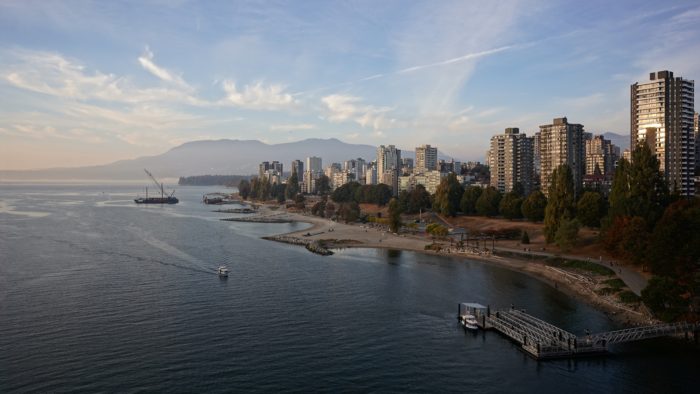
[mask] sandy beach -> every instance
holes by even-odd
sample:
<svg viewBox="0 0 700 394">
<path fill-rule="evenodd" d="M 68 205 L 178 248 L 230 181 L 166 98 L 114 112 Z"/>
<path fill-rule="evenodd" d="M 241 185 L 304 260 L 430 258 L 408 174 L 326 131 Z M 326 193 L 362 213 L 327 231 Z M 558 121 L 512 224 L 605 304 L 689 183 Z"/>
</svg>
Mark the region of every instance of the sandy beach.
<svg viewBox="0 0 700 394">
<path fill-rule="evenodd" d="M 280 207 L 262 205 L 252 221 L 263 221 L 267 219 L 271 222 L 287 221 L 292 222 L 303 222 L 311 224 L 311 228 L 266 238 L 289 243 L 322 245 L 327 249 L 354 247 L 396 249 L 436 255 L 443 255 L 480 261 L 524 273 L 544 282 L 566 293 L 590 304 L 609 315 L 613 319 L 626 325 L 640 325 L 656 322 L 643 306 L 635 308 L 617 301 L 613 297 L 600 295 L 595 292 L 597 286 L 595 279 L 579 273 L 550 266 L 539 260 L 528 260 L 511 257 L 494 256 L 489 251 L 459 251 L 448 242 L 442 242 L 443 248 L 438 252 L 425 249 L 426 245 L 432 244 L 433 240 L 429 237 L 421 235 L 402 234 L 398 235 L 391 233 L 381 226 L 369 224 L 347 224 L 295 212 L 289 212 Z"/>
</svg>

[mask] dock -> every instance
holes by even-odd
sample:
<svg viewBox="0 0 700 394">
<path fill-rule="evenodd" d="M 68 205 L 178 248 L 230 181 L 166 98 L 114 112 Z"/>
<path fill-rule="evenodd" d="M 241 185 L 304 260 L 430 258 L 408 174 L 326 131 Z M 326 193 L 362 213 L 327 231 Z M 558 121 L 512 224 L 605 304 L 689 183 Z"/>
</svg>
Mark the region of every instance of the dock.
<svg viewBox="0 0 700 394">
<path fill-rule="evenodd" d="M 607 353 L 609 345 L 659 337 L 683 335 L 688 339 L 692 335 L 697 343 L 700 331 L 700 323 L 680 322 L 637 327 L 593 334 L 588 333 L 580 336 L 558 327 L 514 307 L 492 311 L 490 307 L 472 303 L 459 303 L 458 308 L 458 318 L 461 319 L 469 313 L 475 316 L 480 329 L 497 331 L 502 335 L 519 345 L 524 352 L 538 360 L 564 358 L 587 355 L 598 355 Z"/>
</svg>

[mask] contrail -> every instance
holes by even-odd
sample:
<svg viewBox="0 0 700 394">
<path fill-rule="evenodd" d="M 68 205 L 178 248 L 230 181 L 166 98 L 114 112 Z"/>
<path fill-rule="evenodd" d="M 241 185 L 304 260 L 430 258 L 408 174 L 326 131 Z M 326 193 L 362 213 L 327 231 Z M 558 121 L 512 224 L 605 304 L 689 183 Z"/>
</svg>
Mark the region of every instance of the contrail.
<svg viewBox="0 0 700 394">
<path fill-rule="evenodd" d="M 423 65 L 414 66 L 386 73 L 373 75 L 354 80 L 331 85 L 311 90 L 294 93 L 291 96 L 296 96 L 313 93 L 321 91 L 368 81 L 394 75 L 404 74 L 422 70 L 429 68 L 443 66 L 468 60 L 487 56 L 515 48 L 516 46 L 509 45 L 487 50 L 468 54 L 442 61 Z"/>
</svg>

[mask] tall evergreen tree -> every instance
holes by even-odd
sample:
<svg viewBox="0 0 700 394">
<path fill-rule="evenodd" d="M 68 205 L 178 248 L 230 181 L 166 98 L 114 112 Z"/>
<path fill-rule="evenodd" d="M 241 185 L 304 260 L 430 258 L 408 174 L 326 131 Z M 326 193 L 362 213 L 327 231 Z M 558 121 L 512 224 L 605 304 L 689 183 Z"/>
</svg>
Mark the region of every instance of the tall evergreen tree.
<svg viewBox="0 0 700 394">
<path fill-rule="evenodd" d="M 575 216 L 575 202 L 573 176 L 570 167 L 566 164 L 562 164 L 553 171 L 552 178 L 552 182 L 549 188 L 549 196 L 547 206 L 545 210 L 544 227 L 546 242 L 550 243 L 554 241 L 559 227 L 563 219 L 572 220 Z"/>
<path fill-rule="evenodd" d="M 455 173 L 451 173 L 445 178 L 443 178 L 436 191 L 435 202 L 435 207 L 443 215 L 455 216 L 460 204 L 463 192 L 463 188 L 457 179 Z"/>
<path fill-rule="evenodd" d="M 399 231 L 401 224 L 401 217 L 400 219 L 401 212 L 401 208 L 398 199 L 392 198 L 389 204 L 389 226 L 391 231 L 395 233 Z"/>
<path fill-rule="evenodd" d="M 491 186 L 489 186 L 482 192 L 476 203 L 476 211 L 478 215 L 490 217 L 497 216 L 499 211 L 499 206 L 502 196 L 498 190 Z"/>
<path fill-rule="evenodd" d="M 251 190 L 251 185 L 249 181 L 245 179 L 244 179 L 240 181 L 238 186 L 239 194 L 244 200 L 247 199 L 250 194 Z"/>
<path fill-rule="evenodd" d="M 605 202 L 601 194 L 597 192 L 586 191 L 579 200 L 577 204 L 577 217 L 581 224 L 590 227 L 600 227 L 601 220 L 605 213 Z"/>
<path fill-rule="evenodd" d="M 670 198 L 668 186 L 659 170 L 659 162 L 646 144 L 639 144 L 632 153 L 632 162 L 621 159 L 616 170 L 609 199 L 610 204 L 609 215 L 610 222 L 618 216 L 638 216 L 644 219 L 650 230 L 661 217 L 665 208 L 670 203 Z"/>
<path fill-rule="evenodd" d="M 522 214 L 521 207 L 523 202 L 523 198 L 516 192 L 509 192 L 504 195 L 499 204 L 499 211 L 501 215 L 505 218 L 510 220 L 515 219 L 522 218 Z"/>
<path fill-rule="evenodd" d="M 462 196 L 460 203 L 461 212 L 466 215 L 472 215 L 476 214 L 476 203 L 483 191 L 482 187 L 476 186 L 468 186 L 465 190 Z"/>
<path fill-rule="evenodd" d="M 299 192 L 300 191 L 299 186 L 299 182 L 298 175 L 295 168 L 293 168 L 292 173 L 287 181 L 286 194 L 287 199 L 294 199 Z"/>
</svg>

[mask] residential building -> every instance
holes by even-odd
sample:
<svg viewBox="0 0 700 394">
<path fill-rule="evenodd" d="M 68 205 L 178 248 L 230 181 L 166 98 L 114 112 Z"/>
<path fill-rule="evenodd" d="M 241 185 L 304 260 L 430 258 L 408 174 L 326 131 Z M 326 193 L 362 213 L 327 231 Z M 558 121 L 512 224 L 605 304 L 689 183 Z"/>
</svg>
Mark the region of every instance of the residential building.
<svg viewBox="0 0 700 394">
<path fill-rule="evenodd" d="M 695 151 L 695 173 L 700 175 L 700 137 L 699 120 L 699 116 L 698 112 L 695 112 L 694 117 L 694 129 Z"/>
<path fill-rule="evenodd" d="M 569 123 L 566 117 L 554 119 L 552 124 L 540 125 L 539 140 L 540 182 L 542 192 L 548 196 L 554 170 L 562 164 L 567 164 L 571 170 L 573 176 L 575 196 L 579 195 L 582 189 L 582 183 L 585 170 L 585 152 L 584 129 L 583 125 Z"/>
<path fill-rule="evenodd" d="M 266 171 L 270 169 L 270 164 L 268 161 L 264 161 L 259 164 L 258 178 L 261 179 L 262 179 Z"/>
<path fill-rule="evenodd" d="M 694 81 L 675 76 L 670 70 L 650 73 L 649 81 L 634 83 L 631 87 L 631 149 L 639 143 L 646 143 L 659 161 L 661 171 L 671 190 L 675 190 L 684 196 L 693 196 L 695 192 L 694 175 L 695 165 L 694 100 Z"/>
<path fill-rule="evenodd" d="M 296 173 L 300 181 L 303 176 L 304 170 L 304 163 L 300 160 L 293 160 L 291 164 L 291 171 Z"/>
<path fill-rule="evenodd" d="M 364 184 L 369 185 L 375 185 L 378 183 L 377 178 L 377 168 L 374 162 L 369 164 L 365 172 L 365 175 Z"/>
<path fill-rule="evenodd" d="M 437 147 L 431 147 L 431 145 L 423 145 L 419 147 L 416 147 L 415 152 L 416 158 L 415 167 L 417 172 L 421 172 L 437 170 L 438 160 Z"/>
<path fill-rule="evenodd" d="M 306 171 L 309 171 L 315 173 L 321 173 L 322 171 L 322 159 L 319 157 L 311 156 L 313 157 L 307 157 L 306 160 Z"/>
<path fill-rule="evenodd" d="M 490 185 L 503 193 L 511 192 L 519 183 L 522 188 L 526 196 L 533 190 L 533 138 L 520 133 L 518 128 L 506 128 L 503 134 L 494 135 L 491 139 L 491 143 L 488 157 L 488 161 L 490 169 Z"/>
<path fill-rule="evenodd" d="M 402 158 L 402 163 L 401 172 L 404 176 L 405 175 L 413 173 L 414 167 L 414 160 L 410 158 Z"/>
<path fill-rule="evenodd" d="M 619 147 L 617 150 L 610 140 L 605 139 L 602 135 L 597 135 L 590 139 L 585 140 L 585 156 L 586 166 L 585 175 L 593 175 L 597 168 L 602 176 L 611 178 L 614 172 L 616 162 L 619 158 Z"/>
<path fill-rule="evenodd" d="M 387 146 L 381 145 L 377 149 L 377 171 L 378 183 L 383 183 L 392 186 L 392 190 L 395 196 L 398 194 L 398 173 L 401 168 L 401 150 L 392 145 Z"/>
<path fill-rule="evenodd" d="M 420 173 L 416 173 L 406 176 L 399 177 L 398 183 L 399 191 L 404 191 L 411 192 L 418 184 L 423 185 L 428 193 L 433 194 L 435 193 L 443 177 L 447 176 L 447 174 L 436 170 L 431 171 L 427 171 Z"/>
<path fill-rule="evenodd" d="M 316 190 L 316 186 L 315 182 L 322 173 L 322 158 L 313 156 L 306 158 L 306 170 L 303 177 L 303 191 L 306 193 L 314 193 Z"/>
</svg>

